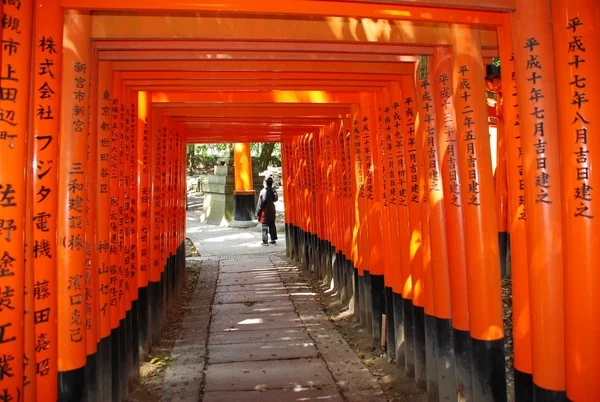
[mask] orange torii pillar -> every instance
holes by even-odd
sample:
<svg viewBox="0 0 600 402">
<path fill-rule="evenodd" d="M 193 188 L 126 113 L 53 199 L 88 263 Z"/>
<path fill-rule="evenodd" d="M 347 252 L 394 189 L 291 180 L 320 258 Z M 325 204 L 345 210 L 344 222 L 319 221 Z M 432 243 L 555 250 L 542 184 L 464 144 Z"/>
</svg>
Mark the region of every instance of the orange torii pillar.
<svg viewBox="0 0 600 402">
<path fill-rule="evenodd" d="M 256 226 L 257 222 L 253 218 L 255 212 L 256 202 L 255 192 L 253 188 L 252 167 L 252 162 L 250 148 L 250 143 L 233 143 L 234 157 L 234 172 L 235 178 L 234 201 L 234 218 L 230 224 L 233 227 L 247 228 Z"/>
<path fill-rule="evenodd" d="M 599 5 L 596 0 L 579 0 L 575 1 L 555 0 L 552 4 L 554 55 L 554 66 L 556 70 L 556 86 L 561 165 L 564 260 L 565 346 L 566 396 L 572 401 L 600 400 L 600 341 L 600 273 L 597 247 L 600 242 L 599 210 L 595 205 L 594 197 L 600 189 L 600 175 L 593 170 L 596 154 L 600 152 L 599 108 L 600 82 L 598 67 L 600 60 L 600 30 Z"/>
<path fill-rule="evenodd" d="M 572 131 L 568 141 L 569 147 L 559 141 L 563 130 L 559 129 L 557 114 L 554 47 L 552 35 L 551 11 L 549 2 L 536 0 L 525 2 L 518 0 L 518 11 L 513 12 L 512 29 L 521 136 L 525 203 L 527 215 L 527 233 L 529 274 L 533 376 L 533 399 L 539 401 L 565 401 L 565 330 L 563 230 L 563 215 L 561 187 L 561 169 L 573 170 L 561 164 L 562 144 L 570 162 L 575 155 L 570 150 L 577 145 L 576 132 Z M 581 122 L 579 114 L 572 114 L 568 127 L 573 130 Z M 569 192 L 567 203 L 573 196 L 574 186 L 564 190 Z M 579 59 L 584 59 L 583 54 L 579 54 Z M 577 238 L 581 243 L 586 240 Z"/>
<path fill-rule="evenodd" d="M 58 263 L 58 348 L 59 400 L 80 400 L 83 396 L 85 384 L 86 349 L 85 268 L 85 234 L 84 225 L 87 202 L 85 192 L 87 168 L 87 131 L 88 126 L 77 112 L 79 108 L 88 109 L 89 73 L 89 41 L 90 15 L 69 11 L 65 16 L 64 42 L 70 42 L 76 51 L 63 52 L 62 93 L 70 95 L 62 97 L 61 110 L 60 154 L 58 212 L 58 238 L 59 246 L 57 251 Z"/>
<path fill-rule="evenodd" d="M 472 358 L 469 328 L 468 295 L 467 289 L 463 207 L 461 200 L 460 179 L 458 159 L 457 132 L 457 121 L 455 111 L 455 100 L 453 90 L 451 50 L 445 47 L 437 47 L 432 60 L 433 64 L 433 73 L 432 84 L 434 93 L 440 100 L 434 103 L 438 120 L 437 136 L 438 156 L 440 167 L 441 180 L 443 184 L 443 202 L 445 209 L 445 229 L 447 240 L 449 288 L 450 293 L 452 336 L 454 351 L 456 386 L 465 398 L 472 399 L 471 382 L 471 362 Z M 436 308 L 436 317 L 440 313 Z"/>
<path fill-rule="evenodd" d="M 4 4 L 4 15 L 20 19 L 21 25 L 17 31 L 12 32 L 5 26 L 3 35 L 11 35 L 3 41 L 2 58 L 3 81 L 0 122 L 0 282 L 3 310 L 0 316 L 0 354 L 2 361 L 4 375 L 0 379 L 0 397 L 6 400 L 21 400 L 24 394 L 24 353 L 30 348 L 24 347 L 25 342 L 33 342 L 33 339 L 24 339 L 25 262 L 26 254 L 23 246 L 26 239 L 26 222 L 31 220 L 26 220 L 27 184 L 32 183 L 25 178 L 28 151 L 29 115 L 30 67 L 32 50 L 31 41 L 32 20 L 33 14 L 32 1 L 22 4 Z M 57 167 L 52 165 L 56 159 L 56 155 L 49 157 L 43 169 L 56 176 Z M 49 306 L 43 309 L 44 317 L 52 310 L 56 315 L 56 309 Z M 45 144 L 44 140 L 34 142 L 35 147 Z M 43 219 L 47 219 L 52 205 L 48 205 L 48 212 L 44 214 Z M 28 356 L 31 365 L 35 356 Z"/>
<path fill-rule="evenodd" d="M 461 186 L 460 190 L 464 213 L 467 274 L 470 332 L 473 352 L 472 371 L 473 400 L 506 401 L 503 316 L 502 309 L 500 280 L 501 278 L 497 223 L 490 150 L 488 132 L 487 103 L 485 97 L 485 84 L 479 32 L 466 26 L 453 25 L 453 80 L 458 130 L 457 139 Z"/>
<path fill-rule="evenodd" d="M 56 242 L 58 177 L 56 173 L 58 157 L 58 137 L 60 130 L 58 115 L 60 108 L 63 20 L 63 11 L 58 0 L 37 0 L 35 12 L 46 17 L 35 19 L 34 40 L 36 44 L 34 52 L 34 66 L 39 69 L 34 78 L 33 84 L 38 98 L 33 119 L 34 154 L 33 161 L 34 166 L 53 165 L 52 174 L 37 170 L 33 176 L 33 216 L 50 215 L 39 229 L 34 225 L 33 239 L 34 283 L 33 291 L 34 305 L 33 312 L 50 309 L 50 321 L 35 324 L 35 357 L 30 360 L 35 365 L 37 393 L 38 400 L 58 400 L 57 373 L 57 285 Z M 55 93 L 50 97 L 44 96 L 42 90 L 45 86 L 51 88 Z M 23 20 L 19 29 L 23 31 Z"/>
<path fill-rule="evenodd" d="M 110 236 L 111 219 L 106 219 L 106 212 L 111 210 L 112 201 L 111 196 L 111 148 L 113 144 L 111 112 L 113 95 L 112 62 L 99 62 L 97 77 L 97 94 L 91 94 L 98 98 L 96 102 L 95 120 L 97 125 L 97 143 L 96 190 L 97 194 L 96 207 L 96 263 L 98 270 L 98 297 L 97 310 L 99 323 L 98 327 L 100 340 L 98 345 L 100 362 L 99 373 L 99 389 L 101 398 L 110 398 L 112 394 L 112 362 L 111 291 L 111 275 L 110 270 L 112 247 Z"/>
</svg>

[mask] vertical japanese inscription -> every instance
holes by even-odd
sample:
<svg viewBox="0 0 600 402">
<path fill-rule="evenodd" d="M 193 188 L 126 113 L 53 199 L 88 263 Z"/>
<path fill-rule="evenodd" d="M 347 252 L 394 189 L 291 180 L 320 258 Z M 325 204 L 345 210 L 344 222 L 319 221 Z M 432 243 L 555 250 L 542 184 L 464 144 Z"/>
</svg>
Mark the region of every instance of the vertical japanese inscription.
<svg viewBox="0 0 600 402">
<path fill-rule="evenodd" d="M 534 119 L 533 127 L 522 127 L 522 134 L 530 133 L 531 136 L 529 140 L 533 142 L 533 146 L 536 154 L 534 166 L 537 172 L 535 187 L 536 203 L 552 204 L 553 202 L 548 191 L 551 187 L 551 176 L 548 170 L 548 159 L 546 151 L 545 130 L 544 126 L 545 122 L 545 110 L 538 106 L 538 102 L 545 97 L 540 85 L 544 80 L 543 69 L 537 53 L 537 48 L 540 44 L 536 38 L 532 37 L 527 39 L 523 47 L 527 50 L 527 57 L 525 69 L 528 83 L 528 87 L 523 89 L 529 94 L 528 103 L 530 114 Z"/>
<path fill-rule="evenodd" d="M 33 123 L 34 138 L 33 145 L 34 158 L 33 193 L 33 208 L 34 224 L 33 229 L 34 285 L 33 291 L 34 305 L 34 317 L 40 317 L 44 311 L 48 312 L 49 320 L 35 323 L 35 355 L 34 360 L 37 379 L 37 388 L 45 393 L 45 397 L 57 399 L 57 395 L 47 394 L 54 391 L 57 373 L 57 330 L 56 325 L 57 303 L 56 263 L 57 199 L 58 180 L 57 171 L 59 119 L 55 117 L 60 107 L 62 44 L 61 40 L 62 28 L 50 26 L 41 18 L 35 25 L 33 80 L 33 93 L 36 99 L 32 102 L 34 110 Z M 43 12 L 58 14 L 53 8 L 57 5 L 50 2 L 39 10 Z M 4 17 L 18 25 L 18 18 Z"/>
<path fill-rule="evenodd" d="M 475 147 L 476 134 L 475 131 L 474 111 L 469 103 L 469 99 L 473 96 L 471 90 L 470 71 L 466 65 L 459 66 L 459 79 L 457 92 L 464 101 L 463 109 L 456 111 L 458 123 L 463 125 L 465 134 L 463 140 L 466 144 L 466 152 L 465 156 L 468 175 L 468 196 L 467 201 L 469 206 L 480 206 L 480 187 L 477 172 L 477 161 Z"/>
<path fill-rule="evenodd" d="M 591 167 L 589 163 L 588 130 L 593 123 L 593 118 L 589 112 L 590 108 L 586 86 L 587 76 L 579 72 L 579 68 L 582 63 L 586 63 L 585 56 L 586 51 L 584 35 L 577 32 L 577 28 L 583 25 L 583 21 L 578 16 L 570 19 L 565 29 L 572 35 L 572 40 L 568 44 L 568 52 L 570 56 L 567 62 L 572 72 L 571 76 L 567 78 L 572 94 L 571 104 L 572 120 L 572 135 L 577 148 L 573 155 L 575 166 L 574 177 L 576 177 L 577 185 L 573 190 L 573 196 L 577 203 L 575 207 L 574 216 L 581 219 L 594 219 L 589 209 L 593 202 L 593 188 L 590 184 Z"/>
</svg>

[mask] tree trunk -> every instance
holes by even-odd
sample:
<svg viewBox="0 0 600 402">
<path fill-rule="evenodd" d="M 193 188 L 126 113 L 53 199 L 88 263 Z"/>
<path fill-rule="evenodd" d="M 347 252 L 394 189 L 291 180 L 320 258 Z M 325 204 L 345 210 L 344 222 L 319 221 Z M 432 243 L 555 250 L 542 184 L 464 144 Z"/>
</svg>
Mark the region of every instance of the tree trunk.
<svg viewBox="0 0 600 402">
<path fill-rule="evenodd" d="M 261 151 L 258 160 L 258 167 L 260 172 L 267 170 L 275 147 L 275 143 L 264 143 L 261 148 Z"/>
</svg>

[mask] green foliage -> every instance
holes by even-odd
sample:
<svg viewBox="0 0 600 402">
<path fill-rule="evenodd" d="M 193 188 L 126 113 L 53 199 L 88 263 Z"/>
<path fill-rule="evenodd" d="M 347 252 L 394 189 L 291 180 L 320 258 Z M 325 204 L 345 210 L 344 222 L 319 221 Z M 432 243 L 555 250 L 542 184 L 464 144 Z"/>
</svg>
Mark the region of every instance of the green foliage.
<svg viewBox="0 0 600 402">
<path fill-rule="evenodd" d="M 232 144 L 220 143 L 222 144 L 188 144 L 187 157 L 188 174 L 194 175 L 202 171 L 211 171 L 213 166 L 217 164 L 219 158 L 229 156 L 232 151 Z M 261 170 L 265 170 L 269 166 L 281 166 L 281 152 L 280 143 L 251 143 L 251 155 L 258 163 Z"/>
</svg>

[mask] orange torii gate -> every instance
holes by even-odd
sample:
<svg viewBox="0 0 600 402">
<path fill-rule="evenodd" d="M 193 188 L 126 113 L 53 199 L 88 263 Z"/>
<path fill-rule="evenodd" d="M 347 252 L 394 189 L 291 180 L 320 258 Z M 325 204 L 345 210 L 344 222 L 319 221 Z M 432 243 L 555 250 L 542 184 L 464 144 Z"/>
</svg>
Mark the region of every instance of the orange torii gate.
<svg viewBox="0 0 600 402">
<path fill-rule="evenodd" d="M 193 142 L 282 142 L 287 254 L 332 281 L 345 303 L 353 299 L 356 316 L 372 334 L 376 345 L 385 338 L 389 353 L 436 400 L 506 401 L 498 233 L 510 232 L 516 401 L 600 399 L 599 297 L 600 273 L 595 262 L 599 232 L 594 205 L 595 100 L 599 83 L 595 72 L 600 50 L 596 1 L 452 0 L 401 1 L 397 4 L 302 0 L 229 1 L 221 4 L 127 0 L 22 0 L 3 2 L 2 87 L 0 105 L 0 400 L 124 400 L 137 374 L 140 351 L 147 354 L 158 339 L 184 278 L 185 188 L 185 144 Z M 499 161 L 506 159 L 506 184 L 499 166 L 494 186 L 488 131 L 485 68 L 498 53 L 501 61 Z M 507 229 L 502 216 L 503 188 L 507 189 L 508 210 Z M 200 13 L 174 16 L 178 23 L 168 23 L 163 13 L 171 11 Z M 214 23 L 218 18 L 230 18 L 232 28 Z M 387 317 L 387 332 L 381 333 L 382 314 Z M 93 10 L 120 12 L 93 14 Z"/>
</svg>

